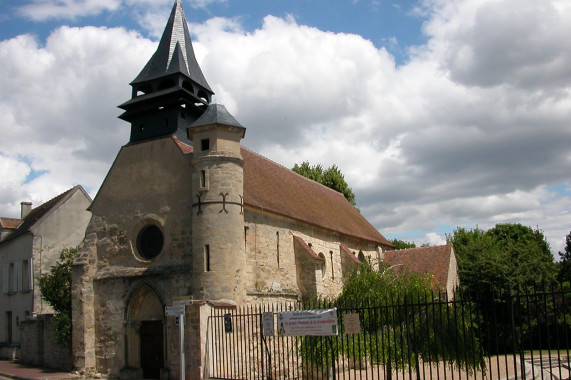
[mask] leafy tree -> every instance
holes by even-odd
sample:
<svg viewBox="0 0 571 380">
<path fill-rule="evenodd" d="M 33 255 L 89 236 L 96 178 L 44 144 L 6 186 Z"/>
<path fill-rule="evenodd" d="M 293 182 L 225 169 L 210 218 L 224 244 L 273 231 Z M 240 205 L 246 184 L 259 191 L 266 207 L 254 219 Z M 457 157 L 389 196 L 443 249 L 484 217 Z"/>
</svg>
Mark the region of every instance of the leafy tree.
<svg viewBox="0 0 571 380">
<path fill-rule="evenodd" d="M 487 289 L 498 288 L 520 290 L 550 284 L 555 280 L 556 270 L 549 246 L 542 232 L 519 224 L 499 224 L 486 232 L 478 228 L 471 230 L 457 228 L 452 235 L 447 235 L 447 240 L 453 244 L 457 259 L 461 286 L 466 290 L 473 292 L 482 291 L 482 287 Z"/>
<path fill-rule="evenodd" d="M 390 242 L 394 245 L 396 249 L 407 249 L 416 248 L 416 244 L 413 242 L 409 242 L 394 238 L 395 239 L 390 240 Z"/>
<path fill-rule="evenodd" d="M 322 165 L 319 164 L 312 166 L 305 160 L 301 165 L 295 164 L 292 170 L 297 173 L 337 191 L 343 194 L 350 203 L 355 206 L 356 204 L 355 195 L 352 190 L 345 181 L 344 176 L 336 165 L 334 165 L 326 169 L 324 169 Z"/>
<path fill-rule="evenodd" d="M 512 328 L 512 319 L 517 320 L 529 314 L 524 305 L 520 308 L 515 308 L 510 294 L 517 292 L 533 292 L 539 288 L 553 284 L 557 273 L 551 252 L 543 234 L 538 230 L 518 224 L 499 224 L 487 231 L 477 228 L 470 230 L 463 228 L 457 228 L 452 235 L 447 235 L 447 240 L 453 244 L 458 264 L 458 273 L 462 290 L 462 297 L 473 300 L 477 304 L 481 322 L 482 342 L 493 353 L 509 352 L 512 348 L 510 344 L 518 339 L 527 340 L 527 332 L 521 331 L 519 335 Z M 537 325 L 541 322 L 538 315 L 538 320 L 529 323 Z"/>
<path fill-rule="evenodd" d="M 561 260 L 559 264 L 558 279 L 561 283 L 567 282 L 571 282 L 571 231 L 566 237 L 566 245 L 564 248 L 564 252 L 560 252 L 558 253 Z"/>
<path fill-rule="evenodd" d="M 60 251 L 59 262 L 51 267 L 50 271 L 41 275 L 39 279 L 39 286 L 42 296 L 55 311 L 54 319 L 53 320 L 57 343 L 63 346 L 69 345 L 71 341 L 71 277 L 71 267 L 75 256 L 77 252 L 77 248 L 65 248 Z"/>
</svg>

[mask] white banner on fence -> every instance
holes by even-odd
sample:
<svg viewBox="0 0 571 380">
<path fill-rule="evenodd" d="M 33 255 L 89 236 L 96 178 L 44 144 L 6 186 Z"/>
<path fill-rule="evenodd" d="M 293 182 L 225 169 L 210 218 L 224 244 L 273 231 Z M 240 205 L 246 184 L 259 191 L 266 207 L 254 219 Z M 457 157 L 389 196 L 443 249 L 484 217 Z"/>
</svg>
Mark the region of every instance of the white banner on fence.
<svg viewBox="0 0 571 380">
<path fill-rule="evenodd" d="M 337 312 L 335 308 L 333 309 L 309 310 L 300 311 L 282 312 L 278 312 L 278 331 L 280 336 L 327 336 L 338 335 L 338 329 Z"/>
</svg>

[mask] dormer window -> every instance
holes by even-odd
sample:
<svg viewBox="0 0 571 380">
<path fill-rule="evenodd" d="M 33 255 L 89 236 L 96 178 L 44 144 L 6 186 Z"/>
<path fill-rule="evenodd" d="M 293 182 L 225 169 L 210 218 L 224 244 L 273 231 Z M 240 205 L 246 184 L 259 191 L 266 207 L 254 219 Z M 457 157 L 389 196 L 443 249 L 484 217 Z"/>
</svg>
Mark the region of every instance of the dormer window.
<svg viewBox="0 0 571 380">
<path fill-rule="evenodd" d="M 209 139 L 202 139 L 201 142 L 201 149 L 202 151 L 206 151 L 210 149 L 210 143 Z"/>
</svg>

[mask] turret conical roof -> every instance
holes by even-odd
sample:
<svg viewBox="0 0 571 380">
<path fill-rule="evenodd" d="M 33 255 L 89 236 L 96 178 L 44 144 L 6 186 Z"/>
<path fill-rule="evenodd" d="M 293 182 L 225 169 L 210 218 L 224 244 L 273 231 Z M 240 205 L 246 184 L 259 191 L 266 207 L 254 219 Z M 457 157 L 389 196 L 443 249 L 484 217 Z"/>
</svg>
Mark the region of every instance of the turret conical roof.
<svg viewBox="0 0 571 380">
<path fill-rule="evenodd" d="M 233 127 L 244 128 L 228 111 L 224 105 L 215 103 L 211 103 L 205 111 L 189 128 L 215 124 L 219 124 Z"/>
<path fill-rule="evenodd" d="M 213 93 L 204 76 L 196 60 L 191 40 L 185 15 L 182 7 L 181 0 L 176 0 L 172 10 L 168 21 L 158 46 L 157 50 L 140 73 L 131 84 L 139 83 L 151 80 L 173 73 L 179 72 L 187 76 L 192 80 L 212 93 Z"/>
</svg>

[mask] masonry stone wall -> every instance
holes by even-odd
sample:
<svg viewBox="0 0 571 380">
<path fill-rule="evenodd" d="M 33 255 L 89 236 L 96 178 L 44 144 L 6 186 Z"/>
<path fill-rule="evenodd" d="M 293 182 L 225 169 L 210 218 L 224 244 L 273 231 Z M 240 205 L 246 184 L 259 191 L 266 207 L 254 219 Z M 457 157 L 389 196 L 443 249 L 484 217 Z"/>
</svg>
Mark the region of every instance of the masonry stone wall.
<svg viewBox="0 0 571 380">
<path fill-rule="evenodd" d="M 43 314 L 34 319 L 23 321 L 20 323 L 21 337 L 21 347 L 18 359 L 23 362 L 38 366 L 63 370 L 68 371 L 72 369 L 73 362 L 71 350 L 71 346 L 61 346 L 56 342 L 55 333 L 53 326 L 53 316 L 49 314 Z"/>
<path fill-rule="evenodd" d="M 193 289 L 193 294 L 196 299 L 225 299 L 240 302 L 244 295 L 244 287 L 243 280 L 245 267 L 243 227 L 244 221 L 242 201 L 243 193 L 243 182 L 242 159 L 238 156 L 230 156 L 216 153 L 197 158 L 192 162 L 193 174 L 193 194 L 195 199 L 200 198 L 201 206 L 193 206 L 193 246 L 196 252 L 192 259 L 193 265 L 192 271 Z M 206 185 L 202 187 L 199 178 L 201 172 L 208 173 Z"/>
<path fill-rule="evenodd" d="M 246 208 L 245 221 L 245 242 L 247 262 L 246 279 L 246 285 L 249 293 L 265 293 L 269 296 L 280 294 L 298 294 L 303 297 L 299 284 L 298 273 L 304 271 L 304 276 L 313 275 L 315 279 L 317 293 L 327 297 L 333 297 L 339 294 L 342 288 L 344 279 L 357 264 L 355 260 L 361 251 L 365 258 L 376 262 L 383 248 L 375 243 L 345 236 L 338 233 L 320 228 L 301 222 L 250 208 Z M 303 239 L 317 255 L 321 255 L 325 259 L 322 265 L 316 262 L 312 268 L 300 268 L 296 262 L 295 249 L 293 236 L 297 236 Z M 346 253 L 340 248 L 341 244 L 347 246 L 353 258 L 346 258 Z M 311 260 L 302 262 L 310 264 Z"/>
</svg>

